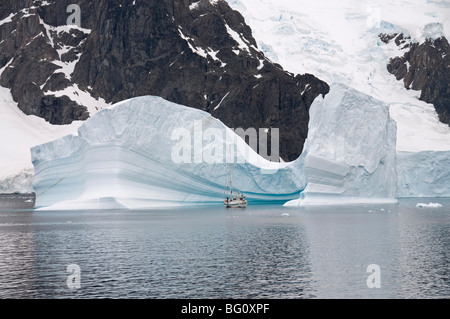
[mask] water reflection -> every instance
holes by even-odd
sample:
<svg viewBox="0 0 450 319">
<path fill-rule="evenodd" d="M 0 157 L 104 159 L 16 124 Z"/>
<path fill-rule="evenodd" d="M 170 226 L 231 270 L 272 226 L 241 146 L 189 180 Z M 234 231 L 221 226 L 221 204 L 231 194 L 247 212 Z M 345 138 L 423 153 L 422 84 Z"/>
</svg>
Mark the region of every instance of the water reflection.
<svg viewBox="0 0 450 319">
<path fill-rule="evenodd" d="M 274 225 L 273 221 L 265 223 L 259 219 L 261 215 L 254 219 L 248 217 L 230 221 L 227 226 L 227 237 L 225 253 L 229 262 L 226 280 L 229 284 L 230 297 L 239 292 L 238 298 L 297 298 L 312 297 L 313 293 L 311 285 L 311 270 L 309 258 L 309 243 L 305 230 L 302 225 L 292 221 L 286 222 L 279 221 Z"/>
<path fill-rule="evenodd" d="M 444 207 L 440 208 L 415 208 L 413 201 L 399 209 L 399 236 L 398 240 L 400 253 L 399 254 L 399 270 L 401 273 L 401 278 L 398 296 L 406 296 L 410 298 L 424 297 L 422 298 L 450 297 L 450 254 L 449 250 L 450 244 L 450 210 Z"/>
<path fill-rule="evenodd" d="M 0 298 L 403 298 L 448 297 L 450 293 L 449 278 L 450 216 L 449 199 L 442 208 L 434 209 L 418 209 L 413 201 L 391 206 L 338 207 L 303 209 L 288 209 L 280 207 L 249 207 L 244 210 L 230 210 L 210 208 L 188 210 L 142 211 L 41 212 L 0 210 Z M 71 263 L 81 267 L 81 290 L 69 290 L 66 284 L 68 274 L 66 270 Z M 366 280 L 370 274 L 366 271 L 369 264 L 378 264 L 381 269 L 381 289 L 368 289 Z"/>
<path fill-rule="evenodd" d="M 394 280 L 392 272 L 396 264 L 397 249 L 396 245 L 398 220 L 395 206 L 334 207 L 325 208 L 309 208 L 304 211 L 303 218 L 311 246 L 310 254 L 313 278 L 315 283 L 316 294 L 317 298 L 389 298 L 393 296 L 393 288 L 390 283 Z M 368 266 L 373 264 L 379 265 L 382 271 L 382 289 L 369 289 L 367 285 L 367 279 L 370 274 L 367 270 Z"/>
<path fill-rule="evenodd" d="M 34 258 L 35 243 L 34 238 L 34 233 L 32 229 L 33 219 L 32 215 L 26 212 L 14 213 L 0 213 L 0 297 L 9 297 L 13 298 L 20 297 L 28 291 L 32 291 L 36 289 L 35 276 L 36 264 Z"/>
</svg>

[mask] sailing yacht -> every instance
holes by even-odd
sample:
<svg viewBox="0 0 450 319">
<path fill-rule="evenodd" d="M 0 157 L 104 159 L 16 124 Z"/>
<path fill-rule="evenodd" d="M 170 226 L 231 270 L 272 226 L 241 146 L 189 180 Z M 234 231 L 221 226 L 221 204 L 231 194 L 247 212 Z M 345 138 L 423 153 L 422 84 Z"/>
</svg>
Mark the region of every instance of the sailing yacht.
<svg viewBox="0 0 450 319">
<path fill-rule="evenodd" d="M 233 207 L 240 208 L 245 208 L 247 205 L 247 201 L 245 196 L 239 192 L 238 191 L 237 195 L 233 195 L 232 185 L 231 170 L 231 166 L 229 163 L 229 174 L 227 174 L 226 184 L 225 186 L 225 192 L 227 187 L 228 186 L 229 186 L 229 192 L 229 193 L 226 199 L 224 199 L 224 205 L 228 208 L 235 208 Z M 229 185 L 228 184 L 228 176 L 229 178 Z"/>
</svg>

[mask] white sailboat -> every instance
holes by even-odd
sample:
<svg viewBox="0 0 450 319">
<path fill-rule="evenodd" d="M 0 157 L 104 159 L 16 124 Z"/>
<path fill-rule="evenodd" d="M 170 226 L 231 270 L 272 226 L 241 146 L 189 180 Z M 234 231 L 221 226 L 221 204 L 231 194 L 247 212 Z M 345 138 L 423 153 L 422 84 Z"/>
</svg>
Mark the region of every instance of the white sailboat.
<svg viewBox="0 0 450 319">
<path fill-rule="evenodd" d="M 225 193 L 226 191 L 227 186 L 229 186 L 229 193 L 226 199 L 224 199 L 224 205 L 228 208 L 245 208 L 247 205 L 247 201 L 245 196 L 239 192 L 238 191 L 237 195 L 233 195 L 232 185 L 231 166 L 229 163 L 229 174 L 227 174 L 227 176 L 225 186 Z M 228 184 L 228 176 L 229 178 L 229 185 Z"/>
</svg>

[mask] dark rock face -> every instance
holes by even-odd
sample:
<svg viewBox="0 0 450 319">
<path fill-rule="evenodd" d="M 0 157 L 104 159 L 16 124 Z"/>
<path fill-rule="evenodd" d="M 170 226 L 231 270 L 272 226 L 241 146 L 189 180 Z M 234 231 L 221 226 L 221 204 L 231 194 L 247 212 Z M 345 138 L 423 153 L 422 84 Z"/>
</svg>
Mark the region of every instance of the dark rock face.
<svg viewBox="0 0 450 319">
<path fill-rule="evenodd" d="M 62 67 L 53 63 L 66 57 L 60 57 L 57 50 L 67 45 L 78 45 L 87 37 L 84 33 L 72 30 L 68 33 L 59 34 L 55 31 L 47 30 L 42 23 L 37 8 L 31 9 L 37 2 L 29 1 L 14 1 L 14 5 L 4 0 L 0 5 L 0 19 L 8 18 L 12 14 L 10 22 L 4 23 L 0 26 L 1 41 L 0 46 L 0 68 L 5 68 L 0 79 L 0 85 L 10 88 L 14 100 L 18 102 L 19 108 L 26 114 L 39 116 L 54 124 L 68 124 L 75 120 L 85 120 L 89 116 L 86 107 L 79 105 L 65 96 L 57 97 L 48 92 L 66 88 L 71 82 L 59 71 Z"/>
<path fill-rule="evenodd" d="M 0 3 L 0 21 L 11 16 L 11 22 L 0 25 L 1 42 L 0 47 L 0 69 L 5 68 L 0 79 L 0 85 L 10 88 L 14 98 L 25 113 L 38 115 L 55 124 L 67 124 L 75 120 L 83 120 L 89 117 L 86 106 L 80 101 L 63 94 L 63 90 L 74 86 L 96 98 L 103 98 L 108 104 L 143 95 L 158 95 L 170 101 L 207 111 L 231 128 L 280 128 L 280 156 L 285 160 L 294 160 L 300 155 L 308 132 L 309 108 L 316 96 L 328 94 L 329 86 L 312 75 L 292 75 L 267 59 L 257 47 L 251 31 L 240 14 L 230 8 L 225 1 L 211 2 L 207 0 L 134 0 L 96 1 L 82 0 L 78 2 L 81 12 L 81 28 L 67 28 L 67 7 L 73 2 L 69 0 L 48 1 L 16 0 L 5 0 Z M 67 71 L 60 68 L 65 65 L 74 65 L 73 70 Z"/>
<path fill-rule="evenodd" d="M 422 44 L 414 43 L 410 43 L 410 39 L 400 35 L 395 34 L 393 35 L 379 35 L 383 42 L 387 43 L 393 39 L 397 45 L 407 50 L 403 56 L 391 59 L 387 67 L 388 71 L 395 76 L 397 80 L 403 80 L 404 84 L 406 88 L 421 91 L 420 99 L 428 103 L 432 103 L 435 107 L 441 122 L 445 123 L 450 125 L 450 46 L 446 38 L 441 37 L 433 41 L 429 39 Z"/>
</svg>

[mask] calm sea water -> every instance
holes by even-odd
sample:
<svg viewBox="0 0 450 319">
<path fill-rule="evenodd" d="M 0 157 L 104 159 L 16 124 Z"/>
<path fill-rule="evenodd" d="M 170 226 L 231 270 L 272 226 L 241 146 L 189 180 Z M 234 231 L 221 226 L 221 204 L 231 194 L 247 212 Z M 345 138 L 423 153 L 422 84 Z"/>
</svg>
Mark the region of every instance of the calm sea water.
<svg viewBox="0 0 450 319">
<path fill-rule="evenodd" d="M 0 201 L 0 298 L 220 298 L 272 298 L 277 299 L 300 298 L 450 298 L 450 199 L 415 199 L 403 200 L 397 205 L 295 209 L 272 206 L 250 206 L 245 209 L 226 210 L 220 206 L 207 208 L 139 211 L 37 212 L 29 209 L 33 206 L 32 199 L 22 196 L 1 196 Z M 440 208 L 416 208 L 417 203 L 430 201 L 442 204 Z M 78 265 L 80 273 L 67 272 L 68 265 Z M 381 288 L 369 288 L 367 281 L 370 275 L 370 283 L 379 283 Z M 368 266 L 376 264 L 379 268 L 373 273 L 368 271 Z M 78 282 L 80 288 L 76 289 L 71 285 Z"/>
</svg>

